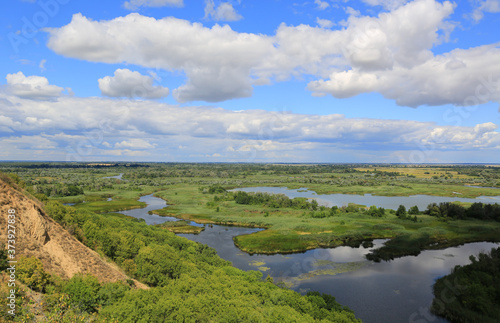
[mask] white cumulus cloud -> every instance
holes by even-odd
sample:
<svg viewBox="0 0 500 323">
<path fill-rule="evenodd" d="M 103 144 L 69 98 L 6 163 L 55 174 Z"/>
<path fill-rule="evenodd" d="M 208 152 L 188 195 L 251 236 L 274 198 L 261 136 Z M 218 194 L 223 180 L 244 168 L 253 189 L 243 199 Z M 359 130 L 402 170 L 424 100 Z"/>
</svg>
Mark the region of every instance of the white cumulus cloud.
<svg viewBox="0 0 500 323">
<path fill-rule="evenodd" d="M 445 54 L 436 56 L 415 67 L 408 68 L 400 66 L 387 70 L 372 72 L 355 69 L 345 72 L 333 72 L 327 80 L 312 81 L 308 86 L 309 90 L 319 93 L 327 93 L 339 98 L 350 97 L 361 93 L 378 92 L 388 98 L 395 100 L 399 105 L 414 107 L 422 105 L 436 105 L 453 104 L 459 106 L 479 105 L 489 102 L 500 102 L 500 46 L 488 45 L 466 50 L 457 49 Z"/>
<path fill-rule="evenodd" d="M 477 22 L 478 22 L 484 17 L 484 13 L 499 13 L 500 11 L 500 0 L 484 0 L 478 2 L 477 5 L 472 14 L 472 18 Z"/>
<path fill-rule="evenodd" d="M 258 35 L 234 32 L 229 26 L 214 25 L 211 29 L 197 23 L 191 23 L 185 20 L 173 18 L 156 19 L 135 14 L 100 22 L 93 21 L 79 14 L 75 14 L 71 23 L 58 29 L 50 29 L 50 37 L 48 45 L 51 49 L 63 55 L 96 62 L 117 63 L 125 62 L 152 68 L 160 68 L 166 70 L 183 70 L 188 78 L 188 83 L 174 91 L 175 98 L 182 102 L 198 100 L 213 102 L 248 96 L 252 94 L 252 80 L 249 75 L 252 70 L 272 47 L 272 39 Z"/>
<path fill-rule="evenodd" d="M 216 21 L 237 21 L 242 19 L 243 17 L 237 13 L 232 4 L 228 2 L 222 2 L 216 7 L 213 0 L 205 0 L 205 18 L 210 18 Z"/>
<path fill-rule="evenodd" d="M 154 81 L 153 77 L 141 74 L 135 71 L 131 71 L 127 69 L 118 69 L 114 72 L 114 76 L 107 76 L 98 80 L 99 87 L 103 95 L 111 97 L 125 97 L 132 98 L 139 97 L 149 99 L 156 99 L 168 96 L 169 92 L 169 89 L 161 86 L 153 86 Z"/>
<path fill-rule="evenodd" d="M 386 9 L 391 10 L 395 9 L 405 4 L 411 0 L 361 0 L 365 3 L 372 6 L 381 6 Z"/>
<path fill-rule="evenodd" d="M 115 148 L 121 148 L 142 149 L 150 149 L 155 147 L 156 146 L 151 144 L 146 140 L 138 138 L 130 138 L 132 139 L 122 141 L 115 144 Z"/>
<path fill-rule="evenodd" d="M 7 90 L 16 96 L 36 100 L 48 100 L 56 98 L 60 96 L 64 90 L 61 86 L 50 85 L 47 78 L 39 76 L 26 76 L 21 72 L 13 74 L 7 74 L 6 78 L 7 82 Z"/>
<path fill-rule="evenodd" d="M 322 19 L 318 17 L 317 17 L 316 21 L 319 26 L 323 28 L 330 28 L 335 24 L 330 20 L 326 19 Z"/>
<path fill-rule="evenodd" d="M 455 25 L 449 21 L 455 5 L 449 1 L 439 2 L 434 0 L 396 1 L 373 1 L 369 4 L 395 8 L 375 16 L 351 15 L 340 29 L 326 29 L 328 22 L 318 21 L 319 27 L 302 24 L 295 26 L 281 24 L 273 35 L 268 35 L 236 32 L 229 27 L 216 24 L 210 28 L 181 19 L 171 18 L 156 19 L 134 13 L 110 20 L 94 21 L 79 14 L 74 15 L 72 21 L 66 26 L 49 29 L 48 47 L 62 55 L 95 62 L 134 64 L 169 71 L 183 71 L 187 82 L 171 91 L 178 102 L 198 101 L 215 102 L 251 96 L 254 86 L 287 80 L 292 77 L 302 78 L 305 74 L 311 80 L 307 88 L 316 96 L 328 94 L 341 98 L 368 92 L 377 92 L 401 105 L 409 106 L 454 104 L 465 105 L 499 101 L 498 88 L 499 63 L 498 44 L 493 44 L 467 49 L 458 49 L 437 55 L 433 54 L 433 47 L 445 41 Z M 480 77 L 493 79 L 486 95 L 476 95 L 475 91 L 481 83 Z M 471 102 L 471 96 L 478 98 L 478 103 Z"/>
<path fill-rule="evenodd" d="M 314 3 L 318 6 L 316 7 L 320 10 L 324 10 L 326 9 L 331 5 L 328 2 L 320 0 L 315 0 Z"/>
</svg>

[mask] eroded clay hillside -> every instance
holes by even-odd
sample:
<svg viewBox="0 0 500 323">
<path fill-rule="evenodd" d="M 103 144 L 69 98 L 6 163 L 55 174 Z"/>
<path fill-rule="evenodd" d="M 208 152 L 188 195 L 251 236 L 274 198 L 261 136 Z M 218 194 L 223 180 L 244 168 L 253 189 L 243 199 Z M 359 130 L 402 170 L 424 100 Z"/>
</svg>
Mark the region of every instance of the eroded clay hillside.
<svg viewBox="0 0 500 323">
<path fill-rule="evenodd" d="M 28 197 L 4 181 L 0 179 L 0 229 L 0 241 L 5 244 L 7 240 L 7 217 L 9 209 L 15 209 L 16 219 L 16 258 L 18 259 L 22 256 L 35 257 L 41 260 L 46 271 L 56 274 L 64 278 L 69 278 L 78 273 L 88 273 L 95 276 L 102 282 L 108 282 L 123 281 L 129 278 L 114 265 L 107 262 L 98 254 L 84 245 L 70 234 L 60 225 L 45 214 L 42 203 Z"/>
</svg>

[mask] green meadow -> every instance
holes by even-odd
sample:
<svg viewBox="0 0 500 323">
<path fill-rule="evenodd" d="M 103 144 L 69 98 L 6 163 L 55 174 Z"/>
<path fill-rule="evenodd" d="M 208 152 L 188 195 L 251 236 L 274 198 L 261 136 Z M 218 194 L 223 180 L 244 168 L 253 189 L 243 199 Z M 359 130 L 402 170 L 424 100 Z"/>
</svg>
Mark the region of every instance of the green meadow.
<svg viewBox="0 0 500 323">
<path fill-rule="evenodd" d="M 417 222 L 399 218 L 389 209 L 383 217 L 374 217 L 368 214 L 364 207 L 352 212 L 337 212 L 332 216 L 321 218 L 313 217 L 322 211 L 299 210 L 290 208 L 273 208 L 256 205 L 242 205 L 230 200 L 224 200 L 224 194 L 203 194 L 195 187 L 180 185 L 165 191 L 161 191 L 155 194 L 166 200 L 171 206 L 154 212 L 161 215 L 173 216 L 205 223 L 212 223 L 266 228 L 267 230 L 235 237 L 234 242 L 242 250 L 249 253 L 289 253 L 322 247 L 333 247 L 343 245 L 357 245 L 367 240 L 398 238 L 388 243 L 376 255 L 376 259 L 388 259 L 392 256 L 400 256 L 417 253 L 425 249 L 434 249 L 476 241 L 500 241 L 500 223 L 493 221 L 443 219 L 424 214 L 417 215 Z M 216 203 L 213 199 L 220 199 Z"/>
</svg>

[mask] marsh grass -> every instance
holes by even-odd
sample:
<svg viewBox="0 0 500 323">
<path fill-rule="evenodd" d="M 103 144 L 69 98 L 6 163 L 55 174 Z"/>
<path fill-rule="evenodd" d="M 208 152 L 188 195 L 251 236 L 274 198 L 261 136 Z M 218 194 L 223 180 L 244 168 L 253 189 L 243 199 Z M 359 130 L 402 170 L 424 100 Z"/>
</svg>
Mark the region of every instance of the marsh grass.
<svg viewBox="0 0 500 323">
<path fill-rule="evenodd" d="M 75 204 L 74 207 L 81 209 L 83 209 L 97 213 L 103 213 L 114 212 L 133 209 L 146 207 L 146 203 L 128 199 L 128 200 L 99 201 L 82 203 Z"/>
<path fill-rule="evenodd" d="M 260 205 L 242 205 L 230 200 L 224 200 L 223 194 L 219 194 L 220 201 L 214 202 L 214 194 L 204 194 L 192 185 L 176 185 L 165 191 L 160 191 L 156 195 L 166 200 L 171 206 L 159 211 L 158 214 L 178 217 L 205 223 L 210 222 L 214 223 L 266 228 L 265 230 L 250 234 L 237 236 L 233 238 L 235 244 L 242 250 L 251 254 L 258 253 L 269 254 L 298 252 L 321 247 L 334 247 L 342 245 L 358 245 L 364 241 L 376 239 L 393 239 L 383 247 L 373 252 L 372 260 L 387 260 L 407 255 L 415 255 L 425 249 L 432 249 L 476 241 L 500 241 L 500 223 L 474 220 L 443 220 L 423 214 L 417 216 L 418 222 L 400 219 L 388 212 L 381 218 L 371 216 L 361 211 L 353 213 L 337 213 L 333 216 L 322 218 L 314 218 L 310 216 L 310 211 L 287 208 L 267 208 Z"/>
<path fill-rule="evenodd" d="M 181 220 L 182 221 L 173 221 L 165 222 L 161 224 L 157 224 L 156 226 L 167 230 L 174 233 L 191 234 L 198 234 L 203 231 L 205 230 L 205 228 L 196 226 L 189 225 L 189 222 Z"/>
</svg>

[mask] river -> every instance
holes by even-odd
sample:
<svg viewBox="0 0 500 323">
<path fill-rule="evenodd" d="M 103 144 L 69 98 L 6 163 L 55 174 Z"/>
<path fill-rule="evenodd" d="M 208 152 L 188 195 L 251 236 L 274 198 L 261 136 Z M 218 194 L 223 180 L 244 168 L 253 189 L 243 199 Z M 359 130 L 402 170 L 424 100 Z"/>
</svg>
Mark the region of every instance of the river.
<svg viewBox="0 0 500 323">
<path fill-rule="evenodd" d="M 448 274 L 454 266 L 468 264 L 470 256 L 499 246 L 495 243 L 471 243 L 441 250 L 432 250 L 424 251 L 418 256 L 402 257 L 389 262 L 374 263 L 363 257 L 373 248 L 381 246 L 385 240 L 375 240 L 372 247 L 342 247 L 310 250 L 304 253 L 267 255 L 250 255 L 240 250 L 234 245 L 232 237 L 255 232 L 263 229 L 216 225 L 205 225 L 205 230 L 198 234 L 180 234 L 178 235 L 214 247 L 221 258 L 231 261 L 234 267 L 244 270 L 260 270 L 265 276 L 270 275 L 276 281 L 283 281 L 292 289 L 302 293 L 315 290 L 335 296 L 338 302 L 353 309 L 357 317 L 368 323 L 405 322 L 447 322 L 431 314 L 429 308 L 433 298 L 432 287 L 436 279 Z M 143 219 L 149 224 L 161 223 L 178 219 L 147 214 L 149 210 L 159 209 L 167 206 L 164 200 L 148 195 L 139 200 L 148 203 L 146 208 L 119 212 L 127 215 Z M 191 222 L 192 225 L 201 225 Z"/>
</svg>

